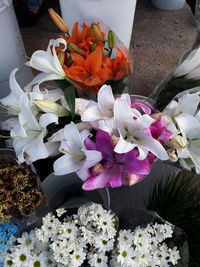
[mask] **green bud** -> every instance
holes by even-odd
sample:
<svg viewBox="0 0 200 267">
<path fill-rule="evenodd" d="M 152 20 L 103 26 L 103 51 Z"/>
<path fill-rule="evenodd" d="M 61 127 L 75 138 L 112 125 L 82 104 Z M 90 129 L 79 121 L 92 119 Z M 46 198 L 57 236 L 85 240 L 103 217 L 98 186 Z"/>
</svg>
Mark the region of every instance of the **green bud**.
<svg viewBox="0 0 200 267">
<path fill-rule="evenodd" d="M 75 44 L 71 43 L 70 42 L 67 46 L 68 50 L 71 52 L 77 53 L 83 56 L 85 55 L 85 52 L 77 46 Z"/>
<path fill-rule="evenodd" d="M 70 113 L 69 111 L 59 104 L 52 102 L 44 100 L 35 100 L 35 102 L 34 102 L 37 107 L 42 111 L 46 113 L 51 113 L 55 114 L 59 117 L 64 117 L 69 115 Z"/>
<path fill-rule="evenodd" d="M 109 31 L 108 36 L 108 45 L 109 49 L 113 49 L 115 47 L 116 41 L 115 35 L 113 31 Z"/>
</svg>

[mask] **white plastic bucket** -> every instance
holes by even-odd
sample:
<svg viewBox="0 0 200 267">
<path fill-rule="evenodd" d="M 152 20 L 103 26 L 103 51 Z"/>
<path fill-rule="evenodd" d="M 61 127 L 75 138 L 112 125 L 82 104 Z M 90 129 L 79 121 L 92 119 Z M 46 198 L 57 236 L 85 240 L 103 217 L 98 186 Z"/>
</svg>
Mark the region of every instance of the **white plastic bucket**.
<svg viewBox="0 0 200 267">
<path fill-rule="evenodd" d="M 94 21 L 98 22 L 97 20 L 101 21 L 112 29 L 119 38 L 125 45 L 128 49 L 130 44 L 130 43 L 135 12 L 136 2 L 138 0 L 60 0 L 60 5 L 63 19 L 64 19 L 71 29 L 74 23 L 78 21 L 79 22 L 86 22 L 90 23 Z"/>
<path fill-rule="evenodd" d="M 25 52 L 24 46 L 19 29 L 12 2 L 11 0 L 0 0 L 0 59 L 0 98 L 7 96 L 10 92 L 8 82 L 9 76 L 12 70 L 19 67 L 26 61 L 24 56 Z M 22 86 L 29 82 L 33 78 L 31 71 L 27 68 L 23 68 L 20 72 L 20 74 L 17 79 Z"/>
<path fill-rule="evenodd" d="M 183 7 L 185 3 L 185 0 L 151 0 L 153 5 L 158 8 L 164 10 L 174 10 L 179 9 Z"/>
</svg>

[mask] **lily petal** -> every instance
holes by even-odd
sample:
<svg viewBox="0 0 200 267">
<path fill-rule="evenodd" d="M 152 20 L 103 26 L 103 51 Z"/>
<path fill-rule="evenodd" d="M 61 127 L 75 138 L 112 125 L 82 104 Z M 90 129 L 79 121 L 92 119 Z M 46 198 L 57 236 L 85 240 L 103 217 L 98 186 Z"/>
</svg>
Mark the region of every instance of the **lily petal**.
<svg viewBox="0 0 200 267">
<path fill-rule="evenodd" d="M 192 115 L 188 114 L 180 114 L 180 115 L 175 117 L 175 119 L 180 129 L 183 136 L 187 138 L 185 139 L 193 139 L 200 138 L 200 124 Z"/>
<path fill-rule="evenodd" d="M 39 121 L 40 124 L 45 130 L 46 128 L 49 124 L 54 123 L 58 124 L 58 116 L 55 114 L 46 113 L 46 114 L 41 115 Z"/>
<path fill-rule="evenodd" d="M 80 158 L 76 157 L 70 157 L 72 156 L 65 154 L 67 155 L 64 155 L 55 161 L 53 166 L 55 174 L 56 175 L 63 175 L 71 173 L 76 171 L 82 168 L 83 164 L 81 160 L 80 162 Z"/>
</svg>

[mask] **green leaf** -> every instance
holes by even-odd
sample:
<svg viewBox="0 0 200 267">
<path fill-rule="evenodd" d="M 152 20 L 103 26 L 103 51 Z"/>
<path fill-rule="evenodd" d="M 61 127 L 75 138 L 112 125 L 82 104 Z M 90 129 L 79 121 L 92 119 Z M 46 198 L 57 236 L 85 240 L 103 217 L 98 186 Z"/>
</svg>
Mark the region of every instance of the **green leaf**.
<svg viewBox="0 0 200 267">
<path fill-rule="evenodd" d="M 69 106 L 72 118 L 74 118 L 75 112 L 75 100 L 76 96 L 75 89 L 73 86 L 70 86 L 66 88 L 65 87 L 64 92 L 65 98 Z"/>
<path fill-rule="evenodd" d="M 66 80 L 57 80 L 56 82 L 59 86 L 64 92 L 65 98 L 69 106 L 72 118 L 74 118 L 75 112 L 75 103 L 76 93 L 76 89 L 70 84 L 72 83 L 70 83 Z"/>
</svg>

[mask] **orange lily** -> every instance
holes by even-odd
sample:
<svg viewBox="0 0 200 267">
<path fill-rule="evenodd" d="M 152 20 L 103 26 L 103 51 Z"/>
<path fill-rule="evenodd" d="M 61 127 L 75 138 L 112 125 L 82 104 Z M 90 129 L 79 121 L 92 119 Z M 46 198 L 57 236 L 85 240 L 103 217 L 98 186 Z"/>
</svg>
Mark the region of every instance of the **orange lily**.
<svg viewBox="0 0 200 267">
<path fill-rule="evenodd" d="M 113 61 L 114 80 L 119 80 L 124 77 L 130 74 L 130 65 L 127 58 L 125 56 L 119 48 L 116 48 L 116 57 Z"/>
<path fill-rule="evenodd" d="M 86 86 L 93 87 L 99 86 L 103 84 L 106 80 L 108 80 L 112 79 L 113 75 L 112 69 L 108 68 L 105 64 L 106 63 L 102 64 L 103 62 L 103 49 L 102 45 L 98 45 L 96 49 L 87 56 L 85 60 L 81 55 L 75 53 L 71 53 L 72 61 L 73 59 L 74 64 L 65 71 L 66 74 L 68 78 L 72 79 L 74 82 L 78 82 Z"/>
</svg>

